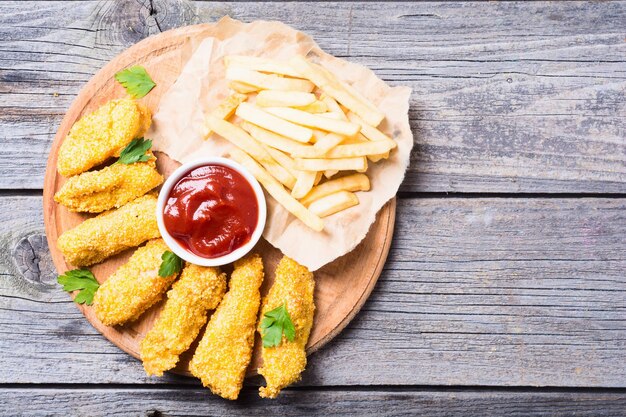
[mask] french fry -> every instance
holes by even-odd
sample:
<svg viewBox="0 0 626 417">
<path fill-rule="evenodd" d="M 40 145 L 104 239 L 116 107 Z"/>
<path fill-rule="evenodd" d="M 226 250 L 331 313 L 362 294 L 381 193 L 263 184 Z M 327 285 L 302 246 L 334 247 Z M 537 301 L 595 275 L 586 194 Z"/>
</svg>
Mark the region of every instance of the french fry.
<svg viewBox="0 0 626 417">
<path fill-rule="evenodd" d="M 378 129 L 366 124 L 359 116 L 349 111 L 348 116 L 350 120 L 361 125 L 361 131 L 357 137 L 361 137 L 366 140 L 385 142 L 389 143 L 390 149 L 394 149 L 397 145 L 395 141 L 386 135 Z M 382 159 L 386 159 L 389 157 L 390 151 L 388 151 L 383 153 L 374 155 L 369 155 L 367 156 L 370 161 L 375 163 Z M 365 135 L 367 132 L 367 138 Z"/>
<path fill-rule="evenodd" d="M 325 113 L 320 113 L 319 116 L 328 118 L 336 120 L 345 121 L 345 116 L 343 113 L 333 112 L 323 112 Z"/>
<path fill-rule="evenodd" d="M 359 115 L 368 123 L 373 126 L 378 126 L 384 118 L 384 114 L 377 109 L 370 108 L 370 106 L 363 103 L 347 91 L 345 87 L 341 85 L 335 77 L 329 78 L 327 73 L 310 63 L 303 57 L 296 56 L 289 61 L 290 66 L 323 90 L 329 96 L 333 98 L 355 113 Z"/>
<path fill-rule="evenodd" d="M 275 178 L 288 187 L 291 188 L 295 185 L 296 179 L 293 175 L 275 161 L 267 151 L 240 127 L 210 115 L 207 118 L 207 126 L 213 131 L 236 146 L 252 156 L 268 170 Z"/>
<path fill-rule="evenodd" d="M 334 133 L 329 133 L 317 141 L 312 147 L 308 147 L 295 149 L 291 153 L 293 157 L 306 158 L 320 158 L 324 157 L 326 153 L 344 141 L 347 138 L 344 136 L 338 135 Z"/>
<path fill-rule="evenodd" d="M 358 90 L 348 83 L 336 77 L 331 71 L 319 64 L 310 63 L 311 66 L 315 68 L 324 73 L 327 79 L 337 83 L 346 91 L 365 106 L 373 112 L 380 112 L 374 103 L 373 103 L 367 98 Z M 345 108 L 341 110 L 345 113 Z"/>
<path fill-rule="evenodd" d="M 318 173 L 317 171 L 316 177 L 314 183 L 315 186 L 318 185 L 323 177 L 323 172 L 319 171 Z"/>
<path fill-rule="evenodd" d="M 327 159 L 318 158 L 314 159 L 307 159 L 297 158 L 295 159 L 296 169 L 306 171 L 315 171 L 338 170 L 351 170 L 362 171 L 367 170 L 367 159 L 364 157 L 357 157 L 355 158 L 349 158 Z"/>
<path fill-rule="evenodd" d="M 263 90 L 257 95 L 255 103 L 257 106 L 264 107 L 277 107 L 308 106 L 317 101 L 315 94 L 296 91 Z"/>
<path fill-rule="evenodd" d="M 313 147 L 317 151 L 322 155 L 326 154 L 329 151 L 343 142 L 347 138 L 344 136 L 338 135 L 334 133 L 330 133 L 315 143 Z"/>
<path fill-rule="evenodd" d="M 259 88 L 240 82 L 236 81 L 230 81 L 229 83 L 229 87 L 236 92 L 243 94 L 247 94 L 259 91 Z"/>
<path fill-rule="evenodd" d="M 357 124 L 322 116 L 322 115 L 307 113 L 307 112 L 287 107 L 269 107 L 264 110 L 283 119 L 301 125 L 347 136 L 352 136 L 358 133 L 361 127 Z"/>
<path fill-rule="evenodd" d="M 371 141 L 387 141 L 390 145 L 393 150 L 397 145 L 393 139 L 386 135 L 378 129 L 369 125 L 361 118 L 356 114 L 350 111 L 347 115 L 350 121 L 361 126 L 361 134 L 366 138 Z"/>
<path fill-rule="evenodd" d="M 330 97 L 322 93 L 321 99 L 326 102 L 330 110 L 335 113 L 343 115 L 342 120 L 348 120 L 347 118 L 337 103 Z M 345 137 L 342 143 L 346 144 L 353 143 L 366 142 L 367 140 L 360 133 L 356 135 L 351 137 Z M 329 179 L 335 175 L 340 171 L 334 170 L 325 170 L 323 176 Z M 321 140 L 325 135 L 320 137 L 314 142 L 315 144 Z M 321 132 L 314 129 L 314 139 L 316 136 L 316 132 Z"/>
<path fill-rule="evenodd" d="M 363 157 L 363 167 L 359 169 L 356 169 L 356 172 L 360 173 L 364 173 L 367 171 L 368 167 L 368 159 L 365 157 Z"/>
<path fill-rule="evenodd" d="M 207 115 L 206 122 L 210 129 L 214 131 L 219 135 L 240 148 L 244 149 L 260 162 L 272 161 L 271 156 L 251 137 L 240 127 L 216 117 L 212 115 Z"/>
<path fill-rule="evenodd" d="M 240 163 L 251 172 L 254 177 L 261 183 L 269 194 L 280 204 L 287 210 L 303 222 L 307 226 L 316 231 L 322 231 L 324 227 L 324 223 L 322 219 L 310 211 L 290 195 L 279 182 L 275 179 L 262 167 L 252 158 L 242 151 L 235 148 L 229 153 L 233 159 Z"/>
<path fill-rule="evenodd" d="M 244 94 L 236 93 L 232 93 L 232 94 L 220 102 L 218 106 L 210 112 L 211 115 L 220 119 L 225 120 L 234 114 L 236 109 L 239 104 L 246 100 L 247 96 Z M 207 128 L 207 132 L 205 134 L 205 139 L 213 132 Z"/>
<path fill-rule="evenodd" d="M 308 80 L 281 77 L 271 74 L 266 74 L 238 67 L 228 67 L 225 75 L 228 80 L 241 82 L 261 89 L 272 90 L 290 91 L 311 92 L 315 86 Z"/>
<path fill-rule="evenodd" d="M 337 159 L 344 158 L 367 157 L 374 162 L 378 161 L 381 159 L 388 158 L 389 148 L 386 143 L 378 142 L 379 143 L 369 142 L 365 144 L 355 144 L 337 145 L 326 152 L 318 151 L 315 146 L 311 148 L 307 148 L 303 150 L 298 150 L 291 154 L 292 157 L 306 159 Z M 388 149 L 384 152 L 379 152 L 380 150 L 384 150 Z M 367 169 L 365 167 L 358 169 Z"/>
<path fill-rule="evenodd" d="M 328 106 L 323 102 L 318 100 L 305 106 L 288 106 L 299 110 L 304 111 L 311 113 L 321 113 L 328 112 Z"/>
<path fill-rule="evenodd" d="M 303 197 L 311 190 L 314 185 L 315 181 L 317 177 L 317 172 L 311 171 L 300 171 L 297 177 L 297 181 L 293 188 L 291 193 L 292 197 L 298 199 Z"/>
<path fill-rule="evenodd" d="M 355 136 L 347 138 L 342 142 L 342 145 L 349 145 L 353 144 L 366 143 L 371 142 L 360 133 Z M 385 159 L 389 157 L 389 151 L 382 154 L 372 155 L 367 156 L 368 160 L 375 163 L 382 159 Z"/>
<path fill-rule="evenodd" d="M 354 144 L 338 145 L 327 152 L 324 156 L 326 158 L 349 158 L 362 156 L 379 155 L 384 154 L 390 150 L 390 144 L 386 141 L 379 141 L 375 142 L 370 142 Z"/>
<path fill-rule="evenodd" d="M 302 78 L 300 74 L 296 71 L 286 62 L 277 61 L 258 57 L 231 55 L 224 57 L 224 62 L 226 67 L 234 66 L 256 71 L 274 73 L 298 78 Z"/>
<path fill-rule="evenodd" d="M 358 134 L 352 137 L 346 138 L 342 144 L 351 144 L 366 143 L 370 141 L 364 137 L 361 133 Z"/>
<path fill-rule="evenodd" d="M 305 144 L 275 133 L 246 121 L 243 121 L 240 126 L 250 134 L 253 138 L 262 143 L 271 147 L 285 152 L 291 154 L 301 152 L 305 154 L 309 154 L 309 149 L 313 150 L 313 146 Z"/>
<path fill-rule="evenodd" d="M 240 104 L 236 111 L 236 115 L 245 120 L 258 126 L 300 142 L 307 143 L 313 137 L 313 132 L 311 129 L 292 123 L 267 112 L 256 106 L 245 102 Z"/>
<path fill-rule="evenodd" d="M 359 204 L 358 198 L 354 193 L 347 191 L 340 191 L 321 198 L 313 202 L 309 206 L 309 210 L 315 214 L 322 218 L 329 216 L 338 212 Z"/>
<path fill-rule="evenodd" d="M 348 119 L 343 111 L 336 101 L 331 97 L 324 94 L 324 97 L 320 99 L 327 105 L 329 111 L 332 112 L 342 115 L 342 120 L 348 121 Z"/>
<path fill-rule="evenodd" d="M 380 111 L 376 106 L 376 105 L 367 98 L 357 89 L 351 85 L 344 81 L 339 79 L 335 78 L 340 85 L 358 100 L 362 102 L 362 103 L 370 108 L 370 110 L 378 112 Z M 330 76 L 334 76 L 328 70 L 324 68 Z M 324 67 L 319 67 L 322 68 Z"/>
<path fill-rule="evenodd" d="M 382 154 L 373 155 L 369 155 L 367 156 L 368 160 L 374 163 L 375 163 L 383 159 L 385 159 L 389 158 L 390 152 L 388 151 Z"/>
<path fill-rule="evenodd" d="M 296 170 L 295 165 L 295 161 L 288 155 L 279 150 L 263 144 L 261 144 L 266 150 L 276 161 L 278 163 L 282 166 L 288 171 L 297 179 L 298 174 L 303 171 Z"/>
<path fill-rule="evenodd" d="M 316 129 L 312 129 L 313 133 L 313 138 L 309 141 L 312 143 L 316 143 L 329 133 Z"/>
<path fill-rule="evenodd" d="M 341 191 L 349 191 L 353 192 L 360 191 L 370 191 L 370 181 L 366 174 L 356 173 L 325 182 L 312 188 L 310 192 L 300 200 L 303 205 L 307 206 L 313 202 L 334 193 Z"/>
</svg>

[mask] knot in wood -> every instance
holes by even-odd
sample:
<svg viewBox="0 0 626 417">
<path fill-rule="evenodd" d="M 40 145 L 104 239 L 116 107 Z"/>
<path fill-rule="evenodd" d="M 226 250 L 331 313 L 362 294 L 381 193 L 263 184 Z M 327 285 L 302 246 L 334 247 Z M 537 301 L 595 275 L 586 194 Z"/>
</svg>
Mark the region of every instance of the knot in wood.
<svg viewBox="0 0 626 417">
<path fill-rule="evenodd" d="M 188 0 L 120 0 L 108 4 L 99 11 L 99 15 L 96 19 L 98 30 L 98 43 L 109 45 L 119 43 L 125 46 L 131 45 L 147 37 L 170 29 L 195 23 L 197 19 L 195 9 Z"/>
<path fill-rule="evenodd" d="M 56 272 L 48 247 L 47 240 L 43 234 L 31 234 L 20 239 L 14 248 L 12 253 L 12 257 L 16 267 L 22 276 L 29 282 L 51 286 L 55 285 L 56 279 Z"/>
</svg>

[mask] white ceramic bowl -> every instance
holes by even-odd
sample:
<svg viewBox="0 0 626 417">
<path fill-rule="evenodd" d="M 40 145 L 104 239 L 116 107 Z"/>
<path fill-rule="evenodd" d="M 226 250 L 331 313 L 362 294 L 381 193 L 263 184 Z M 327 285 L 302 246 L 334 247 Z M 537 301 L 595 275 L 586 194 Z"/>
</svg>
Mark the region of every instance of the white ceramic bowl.
<svg viewBox="0 0 626 417">
<path fill-rule="evenodd" d="M 220 157 L 211 157 L 201 159 L 188 163 L 182 165 L 172 173 L 163 185 L 158 196 L 157 209 L 157 222 L 162 237 L 169 248 L 177 255 L 184 260 L 190 263 L 202 266 L 219 266 L 231 263 L 241 258 L 251 251 L 262 235 L 266 221 L 266 200 L 262 189 L 260 185 L 253 175 L 246 170 L 243 166 L 231 160 Z M 181 178 L 194 169 L 203 166 L 212 164 L 222 165 L 231 168 L 243 176 L 251 186 L 256 196 L 259 211 L 257 224 L 248 242 L 227 255 L 214 258 L 205 258 L 192 253 L 180 245 L 175 238 L 171 236 L 165 227 L 164 222 L 164 209 L 171 191 Z"/>
</svg>

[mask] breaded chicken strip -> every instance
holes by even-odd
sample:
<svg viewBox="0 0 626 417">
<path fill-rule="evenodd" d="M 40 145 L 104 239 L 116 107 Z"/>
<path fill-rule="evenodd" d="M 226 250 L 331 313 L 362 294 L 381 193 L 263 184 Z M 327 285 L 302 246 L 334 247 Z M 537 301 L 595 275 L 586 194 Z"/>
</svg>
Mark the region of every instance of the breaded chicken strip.
<svg viewBox="0 0 626 417">
<path fill-rule="evenodd" d="M 192 264 L 187 264 L 180 277 L 173 285 L 167 295 L 168 299 L 155 324 L 142 341 L 140 355 L 147 374 L 152 375 L 162 376 L 164 371 L 171 369 L 177 364 L 180 355 L 187 350 L 198 335 L 208 318 L 208 311 L 216 308 L 222 299 L 226 290 L 226 275 L 219 272 L 219 268 L 197 266 Z"/>
<path fill-rule="evenodd" d="M 205 387 L 209 387 L 213 393 L 227 399 L 233 400 L 237 398 L 243 384 L 246 370 L 251 358 L 253 348 L 256 319 L 260 303 L 260 294 L 259 289 L 264 277 L 262 260 L 259 255 L 253 254 L 235 263 L 235 268 L 229 283 L 229 290 L 208 323 L 206 330 L 190 363 L 190 369 L 192 374 L 200 379 Z"/>
<path fill-rule="evenodd" d="M 97 263 L 113 255 L 133 247 L 137 246 L 150 239 L 160 237 L 156 219 L 156 211 L 157 199 L 155 195 L 150 194 L 141 197 L 117 209 L 105 212 L 80 224 L 74 228 L 67 231 L 58 238 L 57 246 L 69 263 L 76 266 L 85 266 Z"/>
<path fill-rule="evenodd" d="M 151 116 L 149 110 L 143 105 L 129 98 L 109 101 L 92 113 L 84 116 L 75 123 L 61 145 L 58 156 L 57 167 L 59 174 L 67 177 L 82 173 L 102 163 L 112 156 L 118 156 L 123 148 L 136 138 L 143 136 L 150 126 L 151 122 Z"/>
<path fill-rule="evenodd" d="M 264 398 L 275 398 L 283 388 L 299 380 L 301 374 L 305 369 L 307 361 L 305 348 L 311 331 L 315 309 L 313 296 L 315 284 L 313 274 L 305 267 L 285 256 L 277 266 L 274 283 L 264 300 L 260 316 L 262 320 L 265 313 L 279 307 L 284 304 L 295 327 L 295 338 L 292 343 L 283 336 L 280 346 L 262 348 L 263 366 L 257 370 L 266 379 L 266 387 L 259 387 L 260 396 Z"/>
<path fill-rule="evenodd" d="M 68 179 L 54 197 L 55 201 L 63 205 L 72 211 L 81 212 L 99 213 L 113 208 L 117 208 L 143 195 L 163 182 L 163 178 L 156 169 L 156 160 L 150 152 L 152 158 L 148 161 L 129 164 L 114 164 L 98 171 L 92 171 L 83 173 Z"/>
<path fill-rule="evenodd" d="M 176 278 L 178 273 L 165 278 L 159 276 L 158 271 L 162 261 L 161 257 L 163 253 L 169 249 L 162 239 L 155 239 L 150 241 L 144 246 L 137 249 L 130 259 L 108 278 L 97 290 L 93 302 L 93 307 L 97 317 L 103 324 L 111 326 L 125 323 L 136 319 L 151 306 L 159 301 Z"/>
</svg>

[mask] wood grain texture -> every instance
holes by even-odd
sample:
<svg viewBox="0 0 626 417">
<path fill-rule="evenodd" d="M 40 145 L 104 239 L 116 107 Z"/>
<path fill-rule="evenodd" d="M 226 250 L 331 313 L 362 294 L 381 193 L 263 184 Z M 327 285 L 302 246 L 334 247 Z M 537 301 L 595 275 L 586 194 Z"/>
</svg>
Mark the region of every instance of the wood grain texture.
<svg viewBox="0 0 626 417">
<path fill-rule="evenodd" d="M 201 389 L 176 390 L 172 389 L 62 389 L 58 388 L 25 390 L 21 388 L 11 389 L 0 389 L 0 416 L 13 416 L 11 410 L 18 409 L 30 416 L 48 416 L 52 408 L 67 415 L 172 417 L 177 416 L 221 416 L 248 415 L 254 409 L 254 415 L 305 417 L 336 415 L 349 416 L 420 416 L 439 417 L 457 415 L 468 417 L 483 417 L 487 415 L 518 417 L 558 416 L 601 417 L 621 417 L 626 406 L 626 394 L 619 392 L 532 392 L 518 391 L 488 392 L 473 390 L 454 391 L 414 390 L 396 392 L 387 390 L 353 391 L 286 390 L 275 400 L 261 400 L 254 389 L 244 389 L 238 402 L 230 402 L 209 396 Z"/>
<path fill-rule="evenodd" d="M 399 201 L 397 231 L 389 262 L 366 307 L 339 337 L 313 356 L 300 387 L 288 390 L 275 402 L 259 400 L 255 390 L 261 379 L 249 380 L 239 403 L 228 403 L 210 395 L 192 379 L 169 374 L 163 379 L 145 377 L 140 363 L 101 337 L 55 283 L 56 275 L 43 233 L 41 198 L 14 193 L 0 196 L 0 385 L 0 415 L 250 415 L 402 415 L 625 416 L 626 351 L 626 202 L 622 199 L 483 199 L 406 199 Z M 175 0 L 65 1 L 0 1 L 0 189 L 41 189 L 48 148 L 63 116 L 81 87 L 114 56 L 147 36 L 179 26 L 216 20 L 225 14 L 242 20 L 278 19 L 310 34 L 327 52 L 367 65 L 389 83 L 413 87 L 410 118 L 416 140 L 411 167 L 402 191 L 464 192 L 625 193 L 626 160 L 626 2 L 346 3 L 234 3 Z M 618 391 L 465 389 L 460 391 L 381 386 L 386 385 L 467 385 L 623 387 Z"/>
<path fill-rule="evenodd" d="M 410 85 L 413 89 L 410 117 L 416 143 L 403 191 L 468 192 L 561 192 L 626 193 L 626 41 L 626 7 L 624 2 L 503 3 L 325 3 L 323 15 L 314 3 L 264 3 L 262 7 L 252 2 L 194 2 L 179 0 L 78 2 L 0 1 L 0 127 L 5 145 L 0 148 L 0 188 L 41 188 L 46 156 L 56 127 L 81 86 L 105 63 L 126 48 L 149 35 L 181 25 L 215 20 L 226 14 L 242 20 L 277 19 L 311 34 L 327 52 L 367 65 L 390 84 Z"/>
<path fill-rule="evenodd" d="M 360 385 L 466 385 L 626 387 L 626 365 L 623 360 L 626 349 L 626 199 L 535 199 L 431 198 L 398 200 L 397 228 L 387 265 L 368 302 L 354 321 L 328 346 L 312 355 L 302 385 L 315 386 Z M 40 197 L 17 197 L 0 198 L 0 223 L 8 226 L 0 231 L 0 370 L 0 383 L 94 383 L 157 384 L 173 382 L 195 384 L 194 380 L 170 375 L 163 379 L 145 377 L 140 363 L 108 342 L 87 322 L 77 308 L 46 273 L 51 268 L 45 246 L 32 252 L 45 278 L 20 274 L 26 258 L 23 239 L 43 234 Z"/>
</svg>

